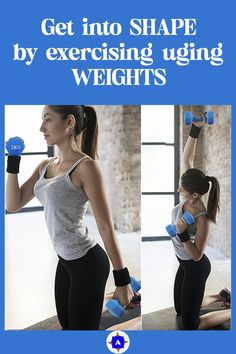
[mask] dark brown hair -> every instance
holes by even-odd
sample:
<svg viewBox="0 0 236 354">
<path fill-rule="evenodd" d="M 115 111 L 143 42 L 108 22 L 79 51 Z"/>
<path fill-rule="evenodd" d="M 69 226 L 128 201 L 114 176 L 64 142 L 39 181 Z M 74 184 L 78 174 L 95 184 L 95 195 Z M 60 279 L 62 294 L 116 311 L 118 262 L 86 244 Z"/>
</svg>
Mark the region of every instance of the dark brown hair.
<svg viewBox="0 0 236 354">
<path fill-rule="evenodd" d="M 210 188 L 209 198 L 208 196 L 207 209 L 208 217 L 212 222 L 216 223 L 216 215 L 220 208 L 219 206 L 220 200 L 220 189 L 219 184 L 216 178 L 211 176 L 206 176 L 201 170 L 194 168 L 186 170 L 181 177 L 181 184 L 185 190 L 191 194 L 196 193 L 203 195 L 208 192 Z M 211 189 L 210 184 L 211 181 Z"/>
<path fill-rule="evenodd" d="M 60 114 L 62 119 L 65 120 L 68 116 L 70 114 L 74 115 L 75 119 L 75 125 L 73 135 L 74 140 L 78 145 L 80 140 L 80 150 L 89 156 L 94 159 L 98 157 L 97 150 L 98 131 L 97 116 L 95 111 L 92 107 L 88 106 L 80 105 L 51 105 L 47 107 L 49 107 L 55 112 Z"/>
</svg>

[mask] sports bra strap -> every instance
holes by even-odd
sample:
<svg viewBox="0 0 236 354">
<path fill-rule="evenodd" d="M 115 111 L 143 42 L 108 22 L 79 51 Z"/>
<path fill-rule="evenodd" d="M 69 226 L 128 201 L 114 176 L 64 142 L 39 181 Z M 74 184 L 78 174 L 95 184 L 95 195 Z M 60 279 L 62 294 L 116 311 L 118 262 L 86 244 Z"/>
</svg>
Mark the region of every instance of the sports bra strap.
<svg viewBox="0 0 236 354">
<path fill-rule="evenodd" d="M 205 212 L 201 212 L 193 217 L 195 218 L 196 219 L 202 215 L 207 215 L 207 214 L 206 210 Z"/>
<path fill-rule="evenodd" d="M 45 165 L 41 168 L 39 172 L 40 172 L 40 175 L 44 174 L 47 168 L 56 158 L 56 156 L 52 157 L 46 164 L 47 165 Z"/>
<path fill-rule="evenodd" d="M 71 173 L 83 159 L 84 159 L 88 156 L 83 156 L 73 164 L 66 173 L 67 175 Z"/>
</svg>

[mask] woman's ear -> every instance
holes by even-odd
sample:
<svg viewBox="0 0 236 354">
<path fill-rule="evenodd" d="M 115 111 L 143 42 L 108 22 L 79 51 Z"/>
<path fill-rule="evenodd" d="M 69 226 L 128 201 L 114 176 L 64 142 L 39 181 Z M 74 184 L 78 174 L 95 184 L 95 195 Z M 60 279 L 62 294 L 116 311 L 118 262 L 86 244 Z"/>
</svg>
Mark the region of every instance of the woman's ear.
<svg viewBox="0 0 236 354">
<path fill-rule="evenodd" d="M 67 123 L 69 128 L 73 128 L 75 124 L 75 118 L 73 114 L 69 114 L 67 117 Z"/>
<path fill-rule="evenodd" d="M 197 193 L 193 193 L 193 198 L 195 199 L 199 197 L 199 194 Z"/>
</svg>

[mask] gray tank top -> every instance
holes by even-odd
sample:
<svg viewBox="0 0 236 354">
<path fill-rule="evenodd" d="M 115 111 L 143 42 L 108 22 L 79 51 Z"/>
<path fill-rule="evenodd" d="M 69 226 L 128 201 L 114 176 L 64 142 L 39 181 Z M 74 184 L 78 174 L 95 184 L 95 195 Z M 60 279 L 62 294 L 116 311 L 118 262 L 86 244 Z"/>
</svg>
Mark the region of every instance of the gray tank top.
<svg viewBox="0 0 236 354">
<path fill-rule="evenodd" d="M 41 170 L 39 174 L 39 178 L 34 186 L 34 193 L 44 207 L 44 213 L 47 227 L 56 253 L 66 260 L 73 260 L 81 257 L 85 255 L 89 249 L 96 245 L 94 238 L 89 232 L 87 228 L 84 224 L 84 216 L 86 212 L 88 204 L 88 199 L 85 191 L 81 188 L 75 186 L 70 179 L 70 174 L 75 168 L 85 157 L 85 155 L 77 161 L 62 175 L 51 178 L 45 178 L 47 167 L 54 161 L 56 157 L 52 158 Z"/>
<path fill-rule="evenodd" d="M 185 249 L 183 244 L 180 240 L 178 236 L 171 237 L 171 239 L 174 247 L 175 253 L 180 259 L 184 260 L 188 260 L 192 259 Z M 175 225 L 177 220 L 183 216 L 183 210 L 182 210 L 184 203 L 187 200 L 183 200 L 183 201 L 174 207 L 172 211 L 172 224 L 174 224 Z M 187 230 L 190 236 L 191 241 L 194 242 L 196 233 L 196 229 L 197 228 L 192 225 L 188 225 Z M 200 215 L 207 215 L 207 212 L 200 212 L 199 214 L 193 216 L 196 220 Z"/>
</svg>

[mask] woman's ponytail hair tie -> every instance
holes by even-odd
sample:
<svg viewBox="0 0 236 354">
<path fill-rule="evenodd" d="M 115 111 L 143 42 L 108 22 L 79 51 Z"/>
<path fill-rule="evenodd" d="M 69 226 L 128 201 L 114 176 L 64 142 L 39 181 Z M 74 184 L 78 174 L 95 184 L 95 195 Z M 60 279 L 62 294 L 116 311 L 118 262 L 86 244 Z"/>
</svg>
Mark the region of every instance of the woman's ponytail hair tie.
<svg viewBox="0 0 236 354">
<path fill-rule="evenodd" d="M 206 176 L 206 181 L 208 182 L 212 181 L 212 177 L 210 176 Z"/>
</svg>

